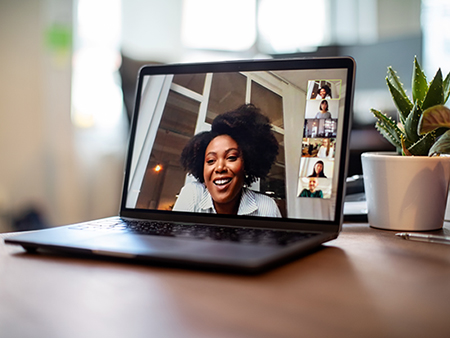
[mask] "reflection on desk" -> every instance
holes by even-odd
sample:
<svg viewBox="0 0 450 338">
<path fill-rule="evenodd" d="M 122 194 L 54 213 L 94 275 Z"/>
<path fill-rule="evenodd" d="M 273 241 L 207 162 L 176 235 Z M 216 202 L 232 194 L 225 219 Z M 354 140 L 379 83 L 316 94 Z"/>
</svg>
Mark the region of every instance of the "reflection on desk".
<svg viewBox="0 0 450 338">
<path fill-rule="evenodd" d="M 345 224 L 341 235 L 318 252 L 259 276 L 242 276 L 141 265 L 112 261 L 85 259 L 51 254 L 27 254 L 20 247 L 0 245 L 0 325 L 2 337 L 210 337 L 446 337 L 450 331 L 450 287 L 450 246 L 437 244 L 407 241 L 396 237 L 394 232 L 371 229 L 367 224 Z M 449 234 L 450 228 L 446 228 L 433 234 Z"/>
</svg>

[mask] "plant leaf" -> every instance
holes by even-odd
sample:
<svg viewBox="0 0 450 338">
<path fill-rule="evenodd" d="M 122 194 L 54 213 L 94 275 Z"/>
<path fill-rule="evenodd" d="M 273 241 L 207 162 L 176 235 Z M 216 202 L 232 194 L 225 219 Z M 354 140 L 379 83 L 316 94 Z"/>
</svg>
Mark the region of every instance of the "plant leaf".
<svg viewBox="0 0 450 338">
<path fill-rule="evenodd" d="M 395 147 L 397 152 L 400 154 L 401 154 L 402 145 L 398 143 L 398 141 L 396 137 L 389 131 L 387 130 L 385 126 L 382 125 L 377 122 L 375 125 L 376 128 L 381 135 Z"/>
<path fill-rule="evenodd" d="M 435 76 L 430 84 L 428 91 L 422 105 L 422 110 L 425 110 L 433 106 L 437 105 L 441 105 L 444 103 L 444 99 L 443 82 L 441 69 L 438 69 L 438 70 Z"/>
<path fill-rule="evenodd" d="M 407 98 L 407 96 L 399 77 L 398 76 L 396 71 L 390 66 L 389 65 L 386 80 L 400 93 L 403 97 Z"/>
<path fill-rule="evenodd" d="M 420 106 L 421 105 L 426 95 L 428 88 L 428 84 L 426 78 L 426 77 L 419 64 L 416 57 L 414 59 L 414 63 L 412 81 L 412 93 L 413 103 L 419 102 Z"/>
<path fill-rule="evenodd" d="M 450 154 L 450 130 L 447 130 L 433 145 L 430 149 L 428 155 L 432 156 L 436 154 Z"/>
<path fill-rule="evenodd" d="M 443 103 L 444 104 L 446 103 L 450 95 L 450 72 L 449 72 L 446 77 L 443 83 L 444 100 Z"/>
<path fill-rule="evenodd" d="M 435 141 L 435 136 L 434 131 L 430 133 L 426 134 L 418 141 L 409 147 L 408 150 L 412 155 L 419 156 L 427 156 L 429 152 L 430 148 L 431 148 Z"/>
<path fill-rule="evenodd" d="M 417 129 L 419 134 L 424 134 L 442 127 L 450 128 L 450 109 L 443 105 L 437 105 L 432 107 L 425 110 L 420 118 L 419 124 Z"/>
<path fill-rule="evenodd" d="M 405 145 L 405 141 L 402 137 L 402 154 L 405 156 L 412 156 L 412 155 L 408 149 L 407 148 L 406 143 Z"/>
<path fill-rule="evenodd" d="M 445 133 L 449 128 L 445 127 L 440 127 L 442 128 L 435 129 L 433 132 L 435 133 L 436 137 L 439 137 Z"/>
<path fill-rule="evenodd" d="M 389 117 L 379 111 L 375 110 L 376 109 L 371 109 L 371 111 L 378 120 L 376 124 L 376 128 L 382 135 L 384 137 L 393 145 L 397 148 L 401 148 L 401 140 L 403 136 L 403 133 L 394 121 Z"/>
<path fill-rule="evenodd" d="M 387 78 L 387 84 L 392 97 L 395 104 L 399 112 L 400 118 L 402 123 L 404 123 L 410 112 L 413 107 L 413 105 L 407 96 L 402 94 Z"/>
<path fill-rule="evenodd" d="M 411 112 L 407 118 L 404 127 L 407 138 L 412 142 L 410 143 L 414 143 L 418 141 L 420 137 L 418 133 L 418 125 L 421 118 L 422 112 L 422 111 L 417 101 Z"/>
</svg>

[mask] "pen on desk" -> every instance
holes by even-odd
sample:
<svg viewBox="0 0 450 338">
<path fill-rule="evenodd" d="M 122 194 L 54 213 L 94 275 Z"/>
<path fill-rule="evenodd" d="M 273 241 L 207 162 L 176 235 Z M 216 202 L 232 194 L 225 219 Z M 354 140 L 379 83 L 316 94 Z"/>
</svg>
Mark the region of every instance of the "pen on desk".
<svg viewBox="0 0 450 338">
<path fill-rule="evenodd" d="M 400 237 L 407 240 L 426 242 L 430 242 L 437 243 L 446 244 L 450 245 L 450 236 L 436 235 L 421 234 L 409 233 L 396 233 L 396 236 Z"/>
</svg>

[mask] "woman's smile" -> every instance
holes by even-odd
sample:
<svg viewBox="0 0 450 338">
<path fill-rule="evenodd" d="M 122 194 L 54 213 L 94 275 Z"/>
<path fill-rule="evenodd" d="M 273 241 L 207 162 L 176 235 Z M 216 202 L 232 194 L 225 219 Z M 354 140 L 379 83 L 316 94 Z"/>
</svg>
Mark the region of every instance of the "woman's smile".
<svg viewBox="0 0 450 338">
<path fill-rule="evenodd" d="M 232 178 L 224 178 L 222 179 L 216 179 L 212 182 L 217 186 L 219 186 L 223 187 L 227 184 L 231 182 Z"/>
</svg>

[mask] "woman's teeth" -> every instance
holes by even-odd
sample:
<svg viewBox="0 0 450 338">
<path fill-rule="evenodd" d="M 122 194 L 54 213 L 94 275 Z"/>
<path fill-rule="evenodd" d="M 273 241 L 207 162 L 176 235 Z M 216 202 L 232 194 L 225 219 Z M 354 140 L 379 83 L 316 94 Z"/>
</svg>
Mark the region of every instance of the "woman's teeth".
<svg viewBox="0 0 450 338">
<path fill-rule="evenodd" d="M 214 184 L 217 185 L 224 185 L 230 182 L 231 180 L 231 178 L 226 178 L 228 179 L 222 179 L 214 180 Z"/>
</svg>

